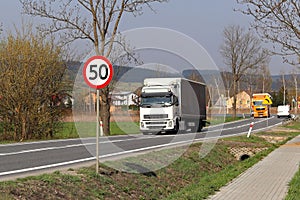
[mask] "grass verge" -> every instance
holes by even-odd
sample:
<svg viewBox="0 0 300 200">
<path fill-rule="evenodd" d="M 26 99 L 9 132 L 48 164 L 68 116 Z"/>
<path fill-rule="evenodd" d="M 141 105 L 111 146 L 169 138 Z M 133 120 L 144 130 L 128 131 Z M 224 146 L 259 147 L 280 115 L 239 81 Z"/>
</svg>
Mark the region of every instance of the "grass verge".
<svg viewBox="0 0 300 200">
<path fill-rule="evenodd" d="M 26 142 L 37 141 L 49 139 L 65 139 L 91 137 L 95 137 L 96 133 L 96 123 L 94 122 L 84 122 L 76 124 L 76 126 L 74 122 L 62 122 L 59 131 L 51 138 L 46 138 L 36 139 L 26 140 Z M 111 135 L 125 135 L 130 133 L 131 134 L 136 134 L 140 133 L 138 125 L 138 123 L 128 122 L 111 122 L 110 131 L 111 129 Z M 15 142 L 17 141 L 7 140 L 1 139 L 1 124 L 0 126 L 0 144 L 16 143 Z"/>
<path fill-rule="evenodd" d="M 300 167 L 298 171 L 295 175 L 289 184 L 289 188 L 288 193 L 285 199 L 286 200 L 296 200 L 300 199 L 300 189 L 299 191 L 300 185 Z M 285 126 L 286 127 L 292 129 L 296 129 L 300 130 L 300 123 L 292 123 Z"/>
<path fill-rule="evenodd" d="M 61 126 L 58 131 L 59 132 L 56 132 L 52 138 L 31 139 L 25 141 L 28 142 L 37 141 L 51 139 L 65 139 L 91 137 L 95 137 L 96 126 L 96 122 L 79 122 L 75 124 L 74 122 L 61 122 Z M 139 122 L 111 122 L 110 127 L 111 135 L 117 135 L 136 134 L 140 133 L 139 126 Z M 215 125 L 220 124 L 226 122 L 230 122 L 243 119 L 242 117 L 233 118 L 231 117 L 214 117 L 214 119 L 210 119 L 210 125 Z M 1 135 L 3 132 L 3 128 L 1 122 L 0 125 L 0 144 L 2 144 L 15 143 L 16 141 L 11 140 L 3 139 Z"/>
<path fill-rule="evenodd" d="M 300 190 L 299 192 L 300 184 L 300 168 L 299 170 L 295 175 L 289 184 L 289 188 L 288 193 L 285 199 L 286 200 L 296 200 L 300 199 Z"/>
<path fill-rule="evenodd" d="M 96 126 L 96 122 L 80 122 L 75 125 L 75 123 L 73 122 L 64 122 L 60 131 L 55 134 L 55 138 L 58 139 L 76 138 L 81 137 L 95 137 Z M 111 135 L 124 135 L 129 133 L 132 134 L 136 134 L 140 132 L 139 130 L 138 123 L 130 122 L 112 122 L 111 121 L 110 126 Z M 78 133 L 79 131 L 80 135 Z"/>
<path fill-rule="evenodd" d="M 58 171 L 50 174 L 45 174 L 38 176 L 21 179 L 14 181 L 0 182 L 0 193 L 4 199 L 133 199 L 203 199 L 214 193 L 221 187 L 266 156 L 269 153 L 290 138 L 295 136 L 300 133 L 290 132 L 279 134 L 285 134 L 286 139 L 276 144 L 268 142 L 263 136 L 272 136 L 272 133 L 264 133 L 254 134 L 250 139 L 245 136 L 233 137 L 219 140 L 213 149 L 203 159 L 199 155 L 199 150 L 203 144 L 199 143 L 191 145 L 178 159 L 167 166 L 155 171 L 136 173 L 130 173 L 108 167 L 110 165 L 127 167 L 131 168 L 131 172 L 139 172 L 140 167 L 131 163 L 147 162 L 153 165 L 164 160 L 168 155 L 174 155 L 181 147 L 153 152 L 147 154 L 134 157 L 121 159 L 117 161 L 111 161 L 101 165 L 100 170 L 100 175 L 95 174 L 95 166 L 77 169 L 71 169 L 61 172 Z M 237 160 L 231 152 L 230 148 L 243 148 L 264 149 L 244 161 Z M 158 153 L 162 156 L 157 157 Z M 277 135 L 280 133 L 273 133 Z"/>
<path fill-rule="evenodd" d="M 224 123 L 236 121 L 241 120 L 246 118 L 240 117 L 238 117 L 234 118 L 230 116 L 214 116 L 209 118 L 208 117 L 208 121 L 210 125 L 210 126 L 215 125 L 221 124 Z M 247 118 L 249 118 L 248 116 Z"/>
</svg>

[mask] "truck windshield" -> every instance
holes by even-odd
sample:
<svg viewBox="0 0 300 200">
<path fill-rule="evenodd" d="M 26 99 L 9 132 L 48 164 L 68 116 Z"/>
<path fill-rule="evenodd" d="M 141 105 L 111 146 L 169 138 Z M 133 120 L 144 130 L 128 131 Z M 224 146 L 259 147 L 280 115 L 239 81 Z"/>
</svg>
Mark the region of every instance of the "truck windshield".
<svg viewBox="0 0 300 200">
<path fill-rule="evenodd" d="M 262 106 L 263 104 L 262 105 L 263 101 L 253 101 L 253 105 L 256 106 Z"/>
<path fill-rule="evenodd" d="M 146 106 L 159 105 L 166 106 L 171 105 L 172 101 L 171 100 L 171 96 L 157 96 L 153 97 L 149 96 L 147 97 L 143 97 L 141 100 L 141 106 Z"/>
</svg>

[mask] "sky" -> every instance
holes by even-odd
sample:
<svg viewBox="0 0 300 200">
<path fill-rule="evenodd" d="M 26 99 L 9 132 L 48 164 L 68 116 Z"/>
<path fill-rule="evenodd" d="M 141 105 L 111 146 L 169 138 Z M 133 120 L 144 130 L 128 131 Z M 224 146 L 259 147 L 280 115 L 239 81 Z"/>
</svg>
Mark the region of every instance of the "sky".
<svg viewBox="0 0 300 200">
<path fill-rule="evenodd" d="M 223 40 L 222 31 L 223 33 L 224 28 L 230 25 L 239 25 L 243 27 L 247 30 L 252 19 L 238 12 L 234 11 L 234 8 L 238 8 L 240 7 L 235 0 L 171 0 L 167 3 L 157 3 L 153 5 L 155 12 L 145 8 L 143 15 L 135 17 L 131 15 L 127 15 L 123 17 L 119 28 L 120 32 L 132 29 L 146 27 L 160 27 L 174 30 L 189 36 L 203 46 L 220 69 L 228 69 L 224 64 L 219 50 Z M 7 0 L 1 1 L 0 12 L 0 21 L 4 30 L 3 35 L 9 31 L 14 31 L 14 26 L 19 27 L 24 20 L 30 18 L 21 14 L 22 10 L 21 6 L 18 0 Z M 274 75 L 282 73 L 289 73 L 294 67 L 282 62 L 282 59 L 278 56 L 272 58 L 269 66 L 271 74 Z M 38 22 L 37 18 L 32 18 L 32 22 Z"/>
</svg>

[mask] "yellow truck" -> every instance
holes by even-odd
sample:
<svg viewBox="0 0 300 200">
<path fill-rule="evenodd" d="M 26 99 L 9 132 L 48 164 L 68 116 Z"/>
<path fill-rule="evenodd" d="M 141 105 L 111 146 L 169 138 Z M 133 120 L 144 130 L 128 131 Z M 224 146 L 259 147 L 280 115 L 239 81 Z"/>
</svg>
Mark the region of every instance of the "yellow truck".
<svg viewBox="0 0 300 200">
<path fill-rule="evenodd" d="M 263 117 L 270 117 L 270 107 L 272 104 L 272 98 L 270 94 L 268 93 L 256 93 L 252 95 L 251 112 L 253 113 L 251 113 L 254 118 Z"/>
</svg>

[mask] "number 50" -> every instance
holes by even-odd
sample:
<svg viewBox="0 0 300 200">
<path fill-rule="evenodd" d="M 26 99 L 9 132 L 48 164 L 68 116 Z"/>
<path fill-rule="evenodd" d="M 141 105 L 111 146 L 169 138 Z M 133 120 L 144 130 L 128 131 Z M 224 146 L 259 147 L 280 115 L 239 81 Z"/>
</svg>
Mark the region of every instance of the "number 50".
<svg viewBox="0 0 300 200">
<path fill-rule="evenodd" d="M 103 64 L 101 64 L 97 72 L 97 65 L 90 65 L 89 68 L 90 66 L 89 70 L 90 74 L 92 74 L 91 78 L 90 76 L 89 79 L 90 80 L 95 80 L 99 77 L 102 81 L 103 80 L 107 79 L 108 75 L 108 70 L 109 70 L 107 65 Z"/>
</svg>

